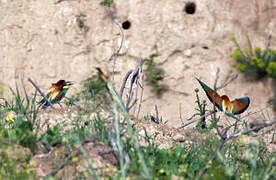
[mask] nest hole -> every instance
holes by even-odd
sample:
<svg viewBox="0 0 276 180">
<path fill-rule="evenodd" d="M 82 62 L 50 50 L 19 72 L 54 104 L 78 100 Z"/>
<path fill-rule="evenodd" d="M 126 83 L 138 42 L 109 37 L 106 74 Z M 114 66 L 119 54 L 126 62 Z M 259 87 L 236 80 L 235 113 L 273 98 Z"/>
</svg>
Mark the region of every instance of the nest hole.
<svg viewBox="0 0 276 180">
<path fill-rule="evenodd" d="M 187 14 L 194 14 L 196 11 L 196 4 L 193 2 L 188 2 L 187 4 L 186 2 L 184 9 Z"/>
<path fill-rule="evenodd" d="M 126 30 L 130 29 L 131 25 L 131 22 L 127 20 L 122 23 L 122 28 Z"/>
</svg>

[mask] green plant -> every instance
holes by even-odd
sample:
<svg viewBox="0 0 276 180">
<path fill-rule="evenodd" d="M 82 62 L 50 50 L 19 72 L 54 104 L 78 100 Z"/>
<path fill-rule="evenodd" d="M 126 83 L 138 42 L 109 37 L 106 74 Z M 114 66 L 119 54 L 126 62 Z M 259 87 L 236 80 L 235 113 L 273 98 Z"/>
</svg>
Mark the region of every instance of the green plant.
<svg viewBox="0 0 276 180">
<path fill-rule="evenodd" d="M 161 92 L 164 88 L 165 87 L 160 84 L 163 79 L 164 79 L 165 71 L 162 69 L 157 67 L 156 63 L 154 61 L 154 57 L 156 57 L 159 55 L 155 54 L 154 54 L 149 57 L 151 58 L 145 59 L 145 67 L 146 65 L 145 71 L 144 69 L 146 80 L 145 78 L 146 83 L 152 87 L 153 92 L 157 93 L 157 94 L 161 93 Z"/>
<path fill-rule="evenodd" d="M 113 2 L 113 0 L 103 0 L 99 3 L 104 6 L 110 7 Z"/>
<path fill-rule="evenodd" d="M 1 82 L 0 85 L 0 98 L 2 98 L 4 94 L 5 88 L 5 87 Z"/>
<path fill-rule="evenodd" d="M 198 111 L 198 113 L 195 113 L 191 118 L 187 119 L 190 120 L 196 116 L 201 116 L 199 117 L 203 116 L 197 125 L 197 127 L 201 127 L 202 129 L 206 128 L 206 117 L 204 116 L 206 112 L 206 107 L 207 105 L 206 100 L 200 101 L 199 95 L 198 94 L 199 90 L 197 89 L 195 89 L 196 97 L 196 101 L 195 101 L 197 105 L 198 108 L 195 108 L 196 111 Z"/>
<path fill-rule="evenodd" d="M 84 113 L 88 111 L 95 111 L 98 107 L 105 108 L 111 109 L 109 108 L 106 106 L 109 105 L 111 101 L 111 99 L 108 93 L 106 86 L 106 82 L 103 81 L 96 76 L 91 76 L 93 77 L 88 78 L 84 83 L 81 91 L 72 96 L 72 98 L 66 98 L 66 104 L 69 105 L 74 105 L 75 108 L 77 108 Z"/>
<path fill-rule="evenodd" d="M 43 133 L 40 137 L 39 141 L 44 143 L 44 144 L 49 151 L 50 149 L 50 148 L 57 145 L 57 144 L 61 144 L 62 140 L 62 127 L 60 125 L 56 125 L 52 128 L 50 128 L 45 132 L 47 133 Z"/>
<path fill-rule="evenodd" d="M 236 46 L 236 50 L 229 56 L 237 61 L 236 66 L 236 68 L 247 75 L 258 79 L 269 76 L 273 79 L 272 86 L 272 88 L 274 92 L 274 96 L 272 99 L 274 110 L 276 110 L 276 57 L 276 50 L 272 50 L 264 49 L 266 50 L 261 50 L 261 48 L 256 48 L 253 50 L 251 42 L 248 36 L 245 37 L 247 37 L 249 49 L 246 49 L 242 50 L 234 37 L 232 39 Z"/>
<path fill-rule="evenodd" d="M 251 42 L 248 36 L 245 37 L 247 37 L 249 49 L 244 49 L 243 51 L 234 37 L 232 39 L 236 46 L 236 50 L 229 56 L 237 61 L 236 68 L 247 75 L 258 79 L 267 76 L 267 75 L 275 79 L 276 77 L 276 51 L 274 50 L 261 50 L 261 48 L 257 48 L 253 49 L 251 43 Z"/>
<path fill-rule="evenodd" d="M 30 99 L 24 87 L 24 98 L 20 93 L 16 83 L 16 90 L 11 89 L 13 97 L 12 102 L 5 100 L 5 104 L 1 107 L 1 111 L 5 114 L 7 114 L 6 117 L 2 117 L 2 125 L 0 129 L 0 133 L 12 143 L 18 143 L 23 146 L 29 148 L 33 152 L 35 148 L 37 140 L 37 133 L 40 127 L 39 122 L 37 119 L 38 108 L 36 105 L 36 92 L 32 99 Z"/>
<path fill-rule="evenodd" d="M 21 149 L 19 145 L 7 145 L 0 143 L 1 147 L 0 152 L 0 179 L 36 179 L 35 169 L 31 167 L 27 167 L 30 159 L 30 155 L 28 155 L 27 151 L 22 148 Z M 20 157 L 19 153 L 25 155 L 21 157 Z"/>
<path fill-rule="evenodd" d="M 79 28 L 84 28 L 87 15 L 82 13 L 80 13 L 80 14 L 76 16 L 77 23 Z"/>
</svg>

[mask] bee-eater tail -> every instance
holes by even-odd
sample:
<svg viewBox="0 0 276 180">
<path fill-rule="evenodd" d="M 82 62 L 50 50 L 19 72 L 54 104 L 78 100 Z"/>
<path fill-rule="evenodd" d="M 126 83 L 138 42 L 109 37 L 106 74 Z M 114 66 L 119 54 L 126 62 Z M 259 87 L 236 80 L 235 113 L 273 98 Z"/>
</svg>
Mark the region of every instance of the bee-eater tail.
<svg viewBox="0 0 276 180">
<path fill-rule="evenodd" d="M 44 98 L 37 103 L 39 105 L 40 105 L 44 104 L 46 101 Z"/>
<path fill-rule="evenodd" d="M 45 103 L 42 107 L 43 110 L 45 110 L 51 105 L 48 103 L 49 102 Z"/>
</svg>

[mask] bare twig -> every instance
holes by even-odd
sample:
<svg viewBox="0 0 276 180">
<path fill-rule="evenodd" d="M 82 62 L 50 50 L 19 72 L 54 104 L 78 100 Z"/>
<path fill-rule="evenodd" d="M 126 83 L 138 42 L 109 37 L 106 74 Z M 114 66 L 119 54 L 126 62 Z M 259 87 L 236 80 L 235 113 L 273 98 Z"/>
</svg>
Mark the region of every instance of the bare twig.
<svg viewBox="0 0 276 180">
<path fill-rule="evenodd" d="M 217 82 L 219 78 L 219 73 L 220 71 L 218 67 L 216 74 L 216 76 L 214 86 L 214 96 L 212 104 L 213 102 L 213 109 L 214 113 L 213 114 L 213 118 L 216 130 L 218 135 L 219 135 L 221 139 L 225 139 L 224 138 L 221 133 L 217 123 L 216 112 L 216 104 L 215 100 L 216 102 L 216 98 L 217 92 L 216 94 L 217 88 Z M 225 84 L 224 88 L 226 86 Z M 223 87 L 222 85 L 221 87 Z"/>
<path fill-rule="evenodd" d="M 267 39 L 266 48 L 269 52 L 271 49 L 270 48 L 272 36 L 273 35 L 269 34 Z"/>
<path fill-rule="evenodd" d="M 120 97 L 121 99 L 124 91 L 125 85 L 129 77 L 131 77 L 129 83 L 128 91 L 126 95 L 127 99 L 126 100 L 126 105 L 125 105 L 128 112 L 129 112 L 130 109 L 135 106 L 138 101 L 138 88 L 140 87 L 139 82 L 140 77 L 143 80 L 142 68 L 144 61 L 141 57 L 139 60 L 139 62 L 135 70 L 130 70 L 126 75 L 123 81 L 120 92 Z M 131 101 L 133 85 L 135 82 L 136 86 L 136 93 L 135 98 L 132 105 L 130 105 L 130 101 Z M 141 87 L 142 89 L 141 93 L 143 93 L 143 87 Z M 123 124 L 125 124 L 125 120 L 127 119 L 124 119 Z M 140 101 L 142 101 L 142 96 L 139 98 L 141 98 Z M 136 108 L 133 109 L 136 110 Z M 134 113 L 135 115 L 135 110 Z"/>
<path fill-rule="evenodd" d="M 242 117 L 240 118 L 242 119 L 251 115 L 261 112 L 271 106 L 273 105 L 271 104 L 267 106 L 263 108 L 262 108 L 259 110 L 253 112 L 249 112 L 249 113 Z"/>
<path fill-rule="evenodd" d="M 118 50 L 114 52 L 110 58 L 109 61 L 113 60 L 112 75 L 112 83 L 114 83 L 114 75 L 116 62 L 116 58 L 117 58 L 121 49 L 123 45 L 124 39 L 124 34 L 122 29 L 119 23 L 117 23 L 113 18 L 113 23 L 117 25 L 120 30 L 122 38 L 121 39 L 121 43 L 118 49 L 116 49 Z"/>
<path fill-rule="evenodd" d="M 157 105 L 155 105 L 155 116 L 151 115 L 150 117 L 151 121 L 152 121 L 157 124 L 161 123 L 160 122 L 158 110 Z"/>
<path fill-rule="evenodd" d="M 269 127 L 275 124 L 276 124 L 276 120 L 269 123 L 267 123 L 259 124 L 252 128 L 246 131 L 241 132 L 232 134 L 227 136 L 226 139 L 227 140 L 229 140 L 237 137 L 241 135 L 247 135 L 255 131 L 258 131 L 265 128 L 265 127 Z"/>
<path fill-rule="evenodd" d="M 159 121 L 159 114 L 158 109 L 156 104 L 155 103 L 155 108 L 156 116 L 155 116 Z"/>
<path fill-rule="evenodd" d="M 139 64 L 137 66 L 135 70 L 131 70 L 127 72 L 123 80 L 123 82 L 121 86 L 119 95 L 117 95 L 117 93 L 112 86 L 112 84 L 109 84 L 108 88 L 109 88 L 111 95 L 113 92 L 113 95 L 118 96 L 119 100 L 118 99 L 116 100 L 123 103 L 122 96 L 123 98 L 123 96 L 125 88 L 129 78 L 129 85 L 127 93 L 127 96 L 125 104 L 126 111 L 129 112 L 130 109 L 135 106 L 138 100 L 138 89 L 140 86 L 139 82 L 139 78 L 142 77 L 142 66 L 144 61 L 141 57 L 139 60 Z M 117 105 L 114 105 L 114 112 L 113 119 L 109 127 L 108 137 L 111 145 L 119 163 L 121 164 L 123 163 L 127 166 L 130 162 L 130 160 L 128 155 L 125 151 L 124 146 L 121 142 L 118 142 L 118 133 L 120 135 L 119 136 L 123 136 L 124 132 L 124 127 L 119 127 L 119 113 L 118 113 L 120 108 L 119 104 L 115 104 Z M 134 101 L 133 101 L 131 105 L 131 99 L 133 90 L 133 86 L 134 82 L 136 85 L 136 93 Z M 126 120 L 130 117 L 125 115 L 124 114 L 124 119 L 122 123 L 124 125 Z M 125 160 L 122 160 L 122 156 L 123 158 Z"/>
<path fill-rule="evenodd" d="M 143 83 L 144 78 L 143 69 L 142 69 L 144 61 L 141 57 L 139 60 L 138 69 L 138 75 L 136 81 L 136 89 L 135 100 L 133 104 L 135 106 L 137 102 L 138 99 L 139 87 L 141 88 L 140 101 L 141 103 L 142 101 L 143 95 L 144 85 L 144 81 Z M 134 113 L 133 111 L 134 116 L 136 113 L 136 109 L 138 108 L 134 108 Z M 141 79 L 142 81 L 142 85 L 139 80 Z"/>
<path fill-rule="evenodd" d="M 206 117 L 211 115 L 215 113 L 217 111 L 211 111 L 210 113 L 203 115 L 198 118 L 194 120 L 189 121 L 185 124 L 177 128 L 177 130 L 179 130 L 193 123 L 198 121 L 199 120 L 200 120 L 205 117 L 206 119 Z"/>
<path fill-rule="evenodd" d="M 131 70 L 127 72 L 123 80 L 123 82 L 120 90 L 120 94 L 119 95 L 121 99 L 125 88 L 126 83 L 129 77 L 133 70 Z"/>
<path fill-rule="evenodd" d="M 35 88 L 40 94 L 47 102 L 48 103 L 50 104 L 51 108 L 55 109 L 52 104 L 46 97 L 44 94 L 36 84 L 29 78 L 28 79 L 28 80 Z"/>
<path fill-rule="evenodd" d="M 218 87 L 217 87 L 216 91 L 217 90 L 221 89 L 225 87 L 236 79 L 237 79 L 239 74 L 238 73 L 235 75 L 229 80 L 222 85 Z M 219 70 L 218 69 L 218 71 L 219 71 Z"/>
<path fill-rule="evenodd" d="M 131 78 L 129 84 L 130 84 L 129 87 L 128 91 L 126 95 L 127 96 L 126 103 L 126 107 L 128 111 L 130 110 L 129 105 L 129 104 L 131 100 L 132 91 L 133 87 L 133 84 L 136 83 L 136 94 L 135 99 L 138 99 L 138 90 L 139 86 L 138 83 L 139 79 L 141 76 L 142 68 L 144 61 L 141 57 L 139 60 L 139 62 L 135 70 L 133 71 L 132 72 L 130 76 L 131 76 Z"/>
<path fill-rule="evenodd" d="M 181 103 L 179 103 L 179 116 L 182 124 L 184 124 L 184 122 L 182 118 L 181 105 Z"/>
</svg>

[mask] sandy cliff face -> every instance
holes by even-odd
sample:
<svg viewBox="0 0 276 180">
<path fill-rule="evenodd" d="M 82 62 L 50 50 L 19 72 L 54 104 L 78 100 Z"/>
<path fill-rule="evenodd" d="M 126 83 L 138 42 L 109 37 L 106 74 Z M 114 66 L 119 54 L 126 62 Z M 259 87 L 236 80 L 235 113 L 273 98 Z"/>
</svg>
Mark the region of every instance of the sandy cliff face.
<svg viewBox="0 0 276 180">
<path fill-rule="evenodd" d="M 235 47 L 230 38 L 235 35 L 242 46 L 246 47 L 245 35 L 248 33 L 254 45 L 264 49 L 268 35 L 272 34 L 271 48 L 276 49 L 276 2 L 272 0 L 262 1 L 240 0 L 196 0 L 192 1 L 180 0 L 176 1 L 162 0 L 146 0 L 126 1 L 120 0 L 115 2 L 112 9 L 116 22 L 121 23 L 127 20 L 131 23 L 130 29 L 124 30 L 125 39 L 120 55 L 117 59 L 115 80 L 117 88 L 121 82 L 126 71 L 135 67 L 139 57 L 146 58 L 155 53 L 160 55 L 154 59 L 166 72 L 164 83 L 169 89 L 160 97 L 154 96 L 149 87 L 145 86 L 144 100 L 141 114 L 152 113 L 156 103 L 162 118 L 168 120 L 169 125 L 176 126 L 180 125 L 179 112 L 179 104 L 181 103 L 183 118 L 189 118 L 195 111 L 195 99 L 194 88 L 201 88 L 194 78 L 195 76 L 211 86 L 214 81 L 216 69 L 220 67 L 220 83 L 224 82 L 237 72 L 233 67 L 235 61 L 228 57 Z M 33 87 L 26 81 L 29 76 L 43 89 L 47 89 L 51 83 L 61 79 L 72 80 L 76 85 L 68 92 L 69 96 L 78 91 L 82 81 L 92 74 L 94 67 L 100 66 L 105 71 L 112 72 L 112 62 L 107 60 L 117 48 L 121 40 L 120 32 L 118 28 L 111 20 L 106 8 L 100 5 L 100 1 L 90 1 L 86 0 L 74 1 L 62 1 L 58 4 L 53 1 L 43 0 L 14 1 L 0 0 L 0 81 L 6 85 L 14 86 L 14 81 L 22 78 L 29 92 L 33 93 Z M 266 106 L 268 98 L 272 95 L 270 82 L 255 82 L 240 75 L 238 79 L 220 92 L 222 94 L 227 94 L 232 98 L 247 96 L 251 97 L 251 104 L 249 108 L 251 112 Z M 185 7 L 188 2 L 193 2 L 196 8 L 194 14 L 187 14 Z M 81 14 L 85 14 L 85 28 L 79 28 L 76 17 Z M 207 100 L 205 96 L 201 90 L 201 95 Z"/>
</svg>

